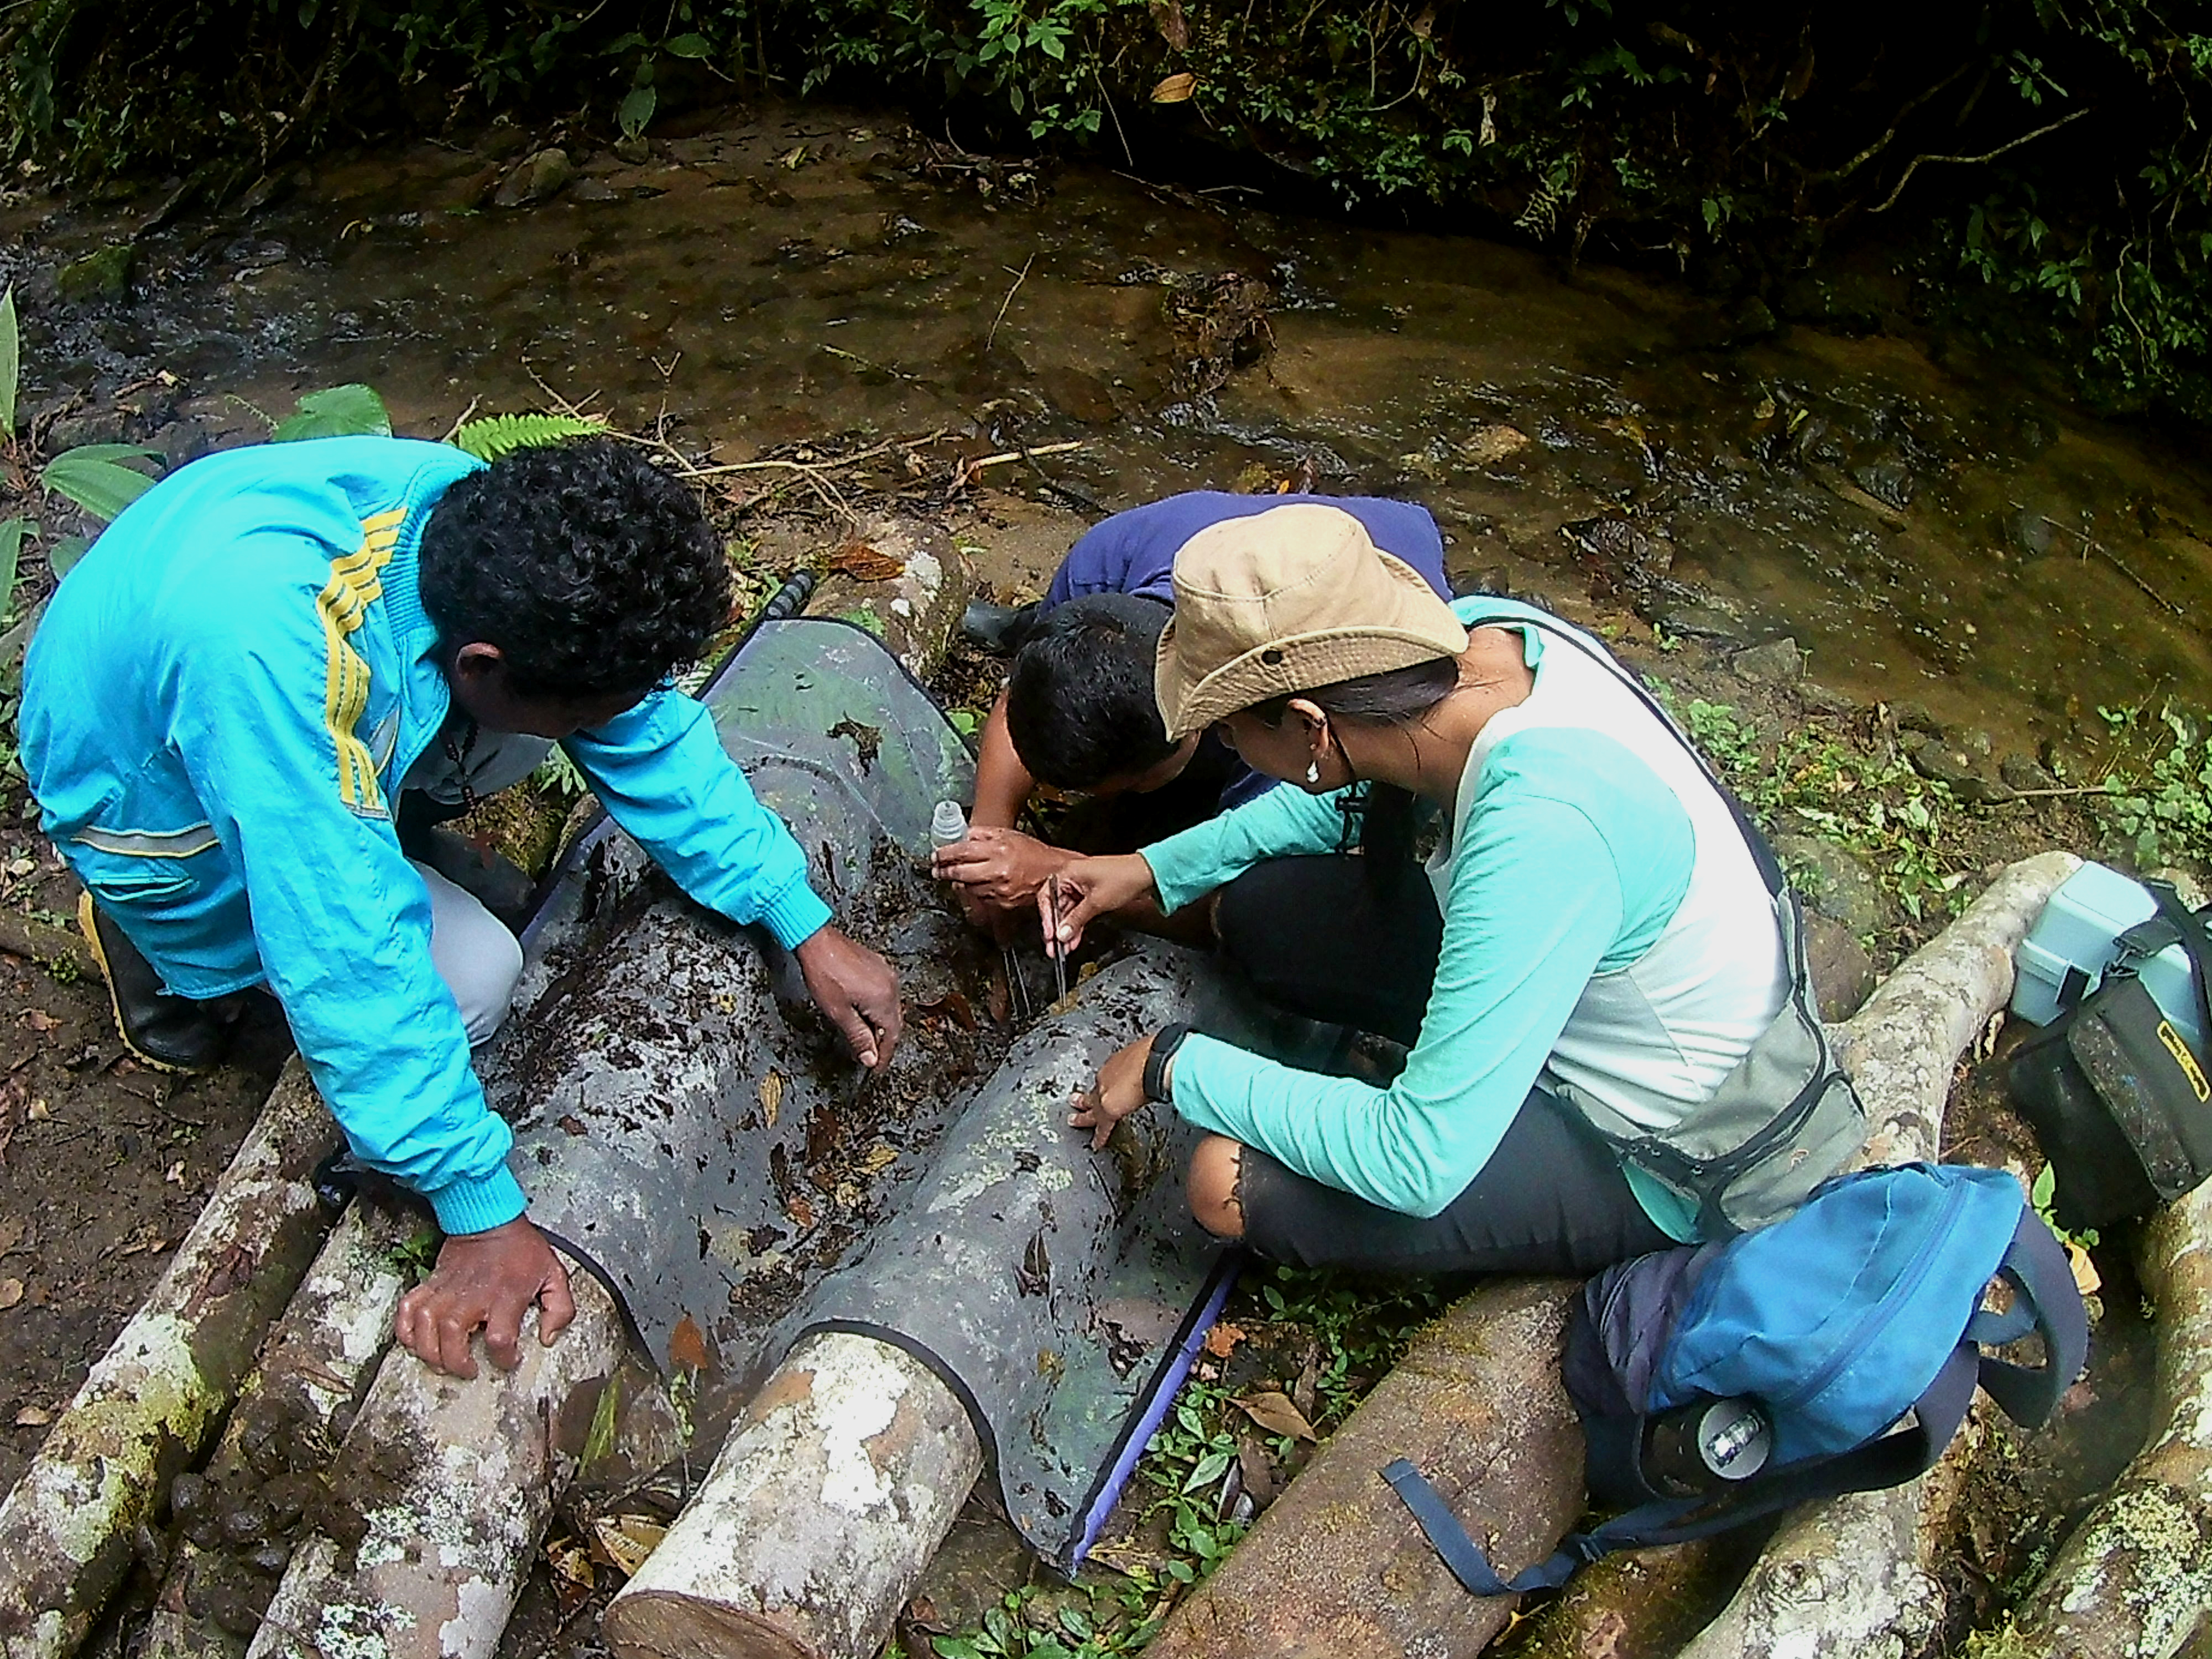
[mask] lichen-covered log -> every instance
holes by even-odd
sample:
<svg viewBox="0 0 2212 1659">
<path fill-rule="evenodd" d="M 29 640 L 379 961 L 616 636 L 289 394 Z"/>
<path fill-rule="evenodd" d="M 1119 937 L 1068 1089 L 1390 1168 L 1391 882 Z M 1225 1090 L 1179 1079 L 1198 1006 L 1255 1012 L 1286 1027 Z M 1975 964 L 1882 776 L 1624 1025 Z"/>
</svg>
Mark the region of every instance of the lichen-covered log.
<svg viewBox="0 0 2212 1659">
<path fill-rule="evenodd" d="M 1725 1609 L 1682 1651 L 1681 1659 L 1761 1659 L 1784 1653 L 1795 1659 L 1855 1659 L 1916 1653 L 1939 1626 L 1945 1601 L 1930 1568 L 1941 1518 L 1927 1509 L 1933 1474 L 1885 1492 L 1852 1494 L 1799 1510 L 1786 1520 Z M 1957 1059 L 2012 995 L 2014 951 L 2051 894 L 2081 863 L 2070 854 L 2051 851 L 2012 865 L 1960 918 L 1899 968 L 1834 1037 L 1869 1112 L 1871 1134 L 1863 1162 L 1875 1164 L 1936 1158 Z"/>
<path fill-rule="evenodd" d="M 2034 1659 L 2167 1659 L 2199 1635 L 2212 1611 L 2212 1188 L 2202 1188 L 2168 1206 L 2145 1228 L 2136 1259 L 2142 1287 L 2152 1305 L 2158 1344 L 2154 1431 L 2133 1462 L 2063 1545 L 2002 1638 L 1989 1644 L 1991 1656 L 2034 1656 Z"/>
<path fill-rule="evenodd" d="M 1426 1329 L 1204 1586 L 1176 1609 L 1147 1653 L 1151 1659 L 1456 1659 L 1478 1653 L 1509 1623 L 1516 1597 L 1471 1597 L 1449 1573 L 1380 1471 L 1401 1455 L 1420 1468 L 1507 1577 L 1550 1553 L 1583 1504 L 1581 1434 L 1559 1376 L 1571 1281 L 1507 1281 L 1476 1291 Z"/>
<path fill-rule="evenodd" d="M 270 1335 L 204 1472 L 179 1479 L 172 1491 L 183 1534 L 134 1651 L 136 1659 L 240 1659 L 269 1598 L 295 1533 L 328 1498 L 327 1473 L 362 1396 L 390 1343 L 397 1304 L 412 1278 L 400 1252 L 424 1218 L 364 1194 L 343 1216 Z"/>
<path fill-rule="evenodd" d="M 435 1372 L 403 1348 L 389 1350 L 342 1446 L 319 1533 L 297 1548 L 248 1653 L 255 1659 L 491 1659 L 561 1491 L 575 1469 L 603 1382 L 619 1361 L 623 1340 L 617 1309 L 594 1278 L 571 1263 L 577 1319 L 550 1347 L 538 1341 L 534 1309 L 523 1324 L 520 1364 L 510 1373 L 483 1362 L 469 1381 Z"/>
<path fill-rule="evenodd" d="M 805 1340 L 770 1377 L 726 1443 L 708 1479 L 663 1542 L 605 1613 L 601 1633 L 622 1659 L 867 1659 L 876 1653 L 981 1468 L 981 1446 L 960 1401 L 933 1371 L 902 1349 L 866 1336 L 831 1331 Z"/>
<path fill-rule="evenodd" d="M 291 1297 L 319 1244 L 328 1219 L 310 1181 L 317 1164 L 337 1141 L 333 1121 L 295 1058 L 284 1070 L 257 1121 L 160 1280 L 88 1376 L 0 1510 L 0 1653 L 7 1659 L 66 1659 L 129 1565 L 136 1531 L 155 1515 L 168 1481 L 195 1458 L 237 1390 L 268 1328 Z"/>
</svg>

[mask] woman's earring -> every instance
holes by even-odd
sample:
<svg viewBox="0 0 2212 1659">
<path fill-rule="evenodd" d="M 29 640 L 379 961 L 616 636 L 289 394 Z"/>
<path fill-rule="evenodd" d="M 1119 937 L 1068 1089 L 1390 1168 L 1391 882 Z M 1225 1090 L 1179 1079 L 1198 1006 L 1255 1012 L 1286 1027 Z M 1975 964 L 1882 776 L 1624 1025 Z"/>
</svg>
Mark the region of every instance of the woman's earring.
<svg viewBox="0 0 2212 1659">
<path fill-rule="evenodd" d="M 1309 784 L 1317 784 L 1320 780 L 1320 771 L 1317 760 L 1310 760 L 1305 774 L 1305 781 Z"/>
</svg>

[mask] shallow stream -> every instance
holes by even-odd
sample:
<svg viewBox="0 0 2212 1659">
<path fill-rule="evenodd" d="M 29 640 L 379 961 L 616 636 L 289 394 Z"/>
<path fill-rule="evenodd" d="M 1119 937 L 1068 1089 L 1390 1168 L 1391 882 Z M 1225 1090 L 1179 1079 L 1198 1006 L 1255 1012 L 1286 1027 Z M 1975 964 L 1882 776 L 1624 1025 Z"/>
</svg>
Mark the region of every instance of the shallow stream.
<svg viewBox="0 0 2212 1659">
<path fill-rule="evenodd" d="M 1034 175 L 914 138 L 891 119 L 811 106 L 740 114 L 696 136 L 657 141 L 641 165 L 580 151 L 577 177 L 536 204 L 494 206 L 492 191 L 532 147 L 511 129 L 469 150 L 428 143 L 322 166 L 274 206 L 222 225 L 185 220 L 140 232 L 131 297 L 71 313 L 53 301 L 52 270 L 146 220 L 147 209 L 59 214 L 29 199 L 0 209 L 0 272 L 20 281 L 27 312 L 27 406 L 94 386 L 137 401 L 174 459 L 315 386 L 360 378 L 379 387 L 405 430 L 436 436 L 464 412 L 543 406 L 550 389 L 728 461 L 801 438 L 950 430 L 974 450 L 1081 441 L 1039 466 L 1100 508 L 1314 464 L 1321 488 L 1407 495 L 1430 504 L 1447 530 L 1455 577 L 1557 599 L 1596 582 L 1672 631 L 1748 643 L 1791 634 L 1823 684 L 1862 698 L 1908 699 L 2017 748 L 2100 736 L 2096 706 L 2161 701 L 2212 708 L 2212 469 L 2152 433 L 2058 408 L 1961 344 L 1943 357 L 1880 325 L 1905 289 L 1877 279 L 1814 307 L 1856 319 L 1856 336 L 1720 311 L 1681 289 L 1481 241 L 1280 216 L 1236 193 L 1192 194 L 1087 167 Z M 1018 489 L 1043 489 L 1042 470 L 994 473 Z M 99 416 L 56 437 L 118 436 Z"/>
</svg>

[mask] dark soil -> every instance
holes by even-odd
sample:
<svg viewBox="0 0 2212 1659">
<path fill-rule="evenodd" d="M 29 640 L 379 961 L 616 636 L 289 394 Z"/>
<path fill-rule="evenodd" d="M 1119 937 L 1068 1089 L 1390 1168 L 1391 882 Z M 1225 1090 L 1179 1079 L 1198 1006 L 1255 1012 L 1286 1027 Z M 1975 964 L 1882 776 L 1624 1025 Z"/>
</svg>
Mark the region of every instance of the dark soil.
<svg viewBox="0 0 2212 1659">
<path fill-rule="evenodd" d="M 171 1077 L 140 1066 L 126 1053 L 113 1029 L 104 984 L 68 959 L 50 965 L 0 952 L 0 1349 L 9 1358 L 0 1385 L 0 1488 L 11 1485 L 44 1437 L 44 1425 L 64 1407 L 161 1271 L 255 1117 L 291 1043 L 275 1005 L 258 997 L 234 1034 L 229 1063 L 204 1078 Z M 74 913 L 77 886 L 31 825 L 17 821 L 0 830 L 0 871 L 34 860 L 27 873 L 0 881 L 0 907 L 54 922 Z"/>
</svg>

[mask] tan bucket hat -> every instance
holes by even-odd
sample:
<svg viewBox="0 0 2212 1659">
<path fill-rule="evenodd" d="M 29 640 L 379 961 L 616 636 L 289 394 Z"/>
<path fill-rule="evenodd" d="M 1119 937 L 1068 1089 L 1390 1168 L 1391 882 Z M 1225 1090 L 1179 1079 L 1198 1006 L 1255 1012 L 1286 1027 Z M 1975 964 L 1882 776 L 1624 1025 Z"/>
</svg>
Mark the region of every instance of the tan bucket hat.
<svg viewBox="0 0 2212 1659">
<path fill-rule="evenodd" d="M 1340 508 L 1311 502 L 1290 504 L 1209 526 L 1183 544 L 1174 561 L 1175 613 L 1158 643 L 1155 694 L 1170 741 L 1263 701 L 1462 653 L 1469 637 L 1449 608 L 1417 571 L 1374 544 L 1359 520 Z"/>
</svg>

